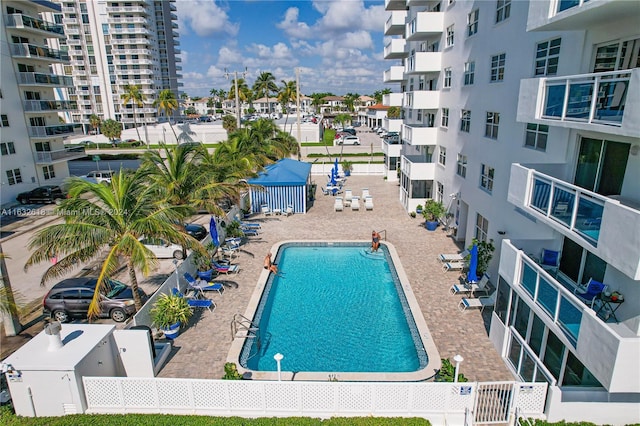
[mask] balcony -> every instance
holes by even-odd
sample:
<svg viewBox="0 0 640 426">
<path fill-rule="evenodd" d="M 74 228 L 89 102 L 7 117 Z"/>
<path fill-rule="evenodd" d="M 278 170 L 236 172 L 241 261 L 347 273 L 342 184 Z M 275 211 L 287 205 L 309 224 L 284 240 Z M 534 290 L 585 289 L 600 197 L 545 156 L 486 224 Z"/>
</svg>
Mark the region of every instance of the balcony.
<svg viewBox="0 0 640 426">
<path fill-rule="evenodd" d="M 108 13 L 140 13 L 146 15 L 148 14 L 147 10 L 145 7 L 141 6 L 122 6 L 118 7 L 108 7 L 106 8 Z"/>
<path fill-rule="evenodd" d="M 73 18 L 65 17 L 63 22 L 67 25 L 77 25 L 79 24 L 79 20 L 77 18 Z"/>
<path fill-rule="evenodd" d="M 623 136 L 640 137 L 640 122 L 634 118 L 640 116 L 640 68 L 630 70 L 589 74 L 521 80 L 517 114 L 517 120 L 521 122 L 536 122 L 553 126 L 600 132 Z"/>
<path fill-rule="evenodd" d="M 406 57 L 407 53 L 405 50 L 406 40 L 399 38 L 395 38 L 390 41 L 384 48 L 384 59 L 401 59 Z"/>
<path fill-rule="evenodd" d="M 399 142 L 389 142 L 383 138 L 382 143 L 382 149 L 384 153 L 387 157 L 395 157 L 400 158 L 402 149 L 402 144 Z"/>
<path fill-rule="evenodd" d="M 77 67 L 80 66 L 85 66 L 85 61 L 82 59 L 79 60 L 75 59 L 77 60 L 72 60 L 70 61 L 70 65 Z"/>
<path fill-rule="evenodd" d="M 172 12 L 176 12 L 177 11 L 177 7 L 172 3 L 169 4 L 170 9 Z"/>
<path fill-rule="evenodd" d="M 510 285 L 518 295 L 524 299 L 534 312 L 569 346 L 573 347 L 580 360 L 596 377 L 609 392 L 640 392 L 640 383 L 634 380 L 629 380 L 629 372 L 637 368 L 637 350 L 639 338 L 625 324 L 606 323 L 596 315 L 595 311 L 580 301 L 573 293 L 572 289 L 565 288 L 562 284 L 547 273 L 509 240 L 503 240 L 500 253 L 500 274 Z"/>
<path fill-rule="evenodd" d="M 10 44 L 11 53 L 13 57 L 44 60 L 49 63 L 54 62 L 67 62 L 70 58 L 67 52 L 46 47 L 25 43 L 18 43 L 14 44 Z"/>
<path fill-rule="evenodd" d="M 403 35 L 405 30 L 405 20 L 407 16 L 407 10 L 403 10 L 401 11 L 392 11 L 389 17 L 385 23 L 384 36 L 398 35 Z"/>
<path fill-rule="evenodd" d="M 70 35 L 80 35 L 80 30 L 77 28 L 67 28 L 65 31 L 65 33 L 67 36 Z"/>
<path fill-rule="evenodd" d="M 511 166 L 508 201 L 564 235 L 582 244 L 599 257 L 634 280 L 640 280 L 640 210 L 637 202 L 616 196 L 608 197 L 597 194 L 516 163 Z"/>
<path fill-rule="evenodd" d="M 388 106 L 395 106 L 402 107 L 403 95 L 402 93 L 389 93 L 391 94 L 387 94 L 383 95 L 383 105 Z"/>
<path fill-rule="evenodd" d="M 405 69 L 405 73 L 410 74 L 419 74 L 433 72 L 440 72 L 441 68 L 441 63 L 442 53 L 438 52 L 417 52 L 406 60 Z"/>
<path fill-rule="evenodd" d="M 421 41 L 430 39 L 443 33 L 444 29 L 444 12 L 418 12 L 413 20 L 406 24 L 405 37 L 407 41 Z"/>
<path fill-rule="evenodd" d="M 124 17 L 126 18 L 119 17 L 117 18 L 112 17 L 108 18 L 108 23 L 113 24 L 125 24 L 129 23 L 138 24 L 145 24 L 149 21 L 143 17 Z"/>
<path fill-rule="evenodd" d="M 151 36 L 153 33 L 149 30 L 145 28 L 142 27 L 128 28 L 127 27 L 119 28 L 112 27 L 110 30 L 111 33 L 116 34 L 129 34 L 146 35 Z"/>
<path fill-rule="evenodd" d="M 113 49 L 113 54 L 116 55 L 123 55 L 121 54 L 130 55 L 151 55 L 151 51 L 147 49 Z"/>
<path fill-rule="evenodd" d="M 77 110 L 77 103 L 73 101 L 45 100 L 24 100 L 23 103 L 24 111 L 28 113 L 31 112 L 45 112 L 52 111 L 50 112 L 66 111 Z"/>
<path fill-rule="evenodd" d="M 68 161 L 82 158 L 86 157 L 85 147 L 74 147 L 66 149 L 53 151 L 35 152 L 35 160 L 36 164 L 40 165 L 44 165 Z"/>
<path fill-rule="evenodd" d="M 37 34 L 38 36 L 45 35 L 49 37 L 64 38 L 65 36 L 63 26 L 52 22 L 48 22 L 38 18 L 34 18 L 23 14 L 12 14 L 6 16 L 5 23 L 7 28 L 22 29 Z"/>
<path fill-rule="evenodd" d="M 70 77 L 52 74 L 37 73 L 29 72 L 20 72 L 18 75 L 18 85 L 31 86 L 56 87 L 74 87 L 73 79 Z"/>
<path fill-rule="evenodd" d="M 400 82 L 404 80 L 403 76 L 404 74 L 404 66 L 393 66 L 384 71 L 383 80 L 384 83 L 396 83 Z"/>
<path fill-rule="evenodd" d="M 74 124 L 60 124 L 62 125 L 40 126 L 28 126 L 28 133 L 29 137 L 34 138 L 43 138 L 58 137 L 62 136 L 65 137 L 70 136 L 76 134 L 82 134 L 81 129 L 78 125 Z"/>
<path fill-rule="evenodd" d="M 429 127 L 421 125 L 409 125 L 403 124 L 401 133 L 403 142 L 414 146 L 423 145 L 436 145 L 437 141 L 438 129 L 437 127 Z"/>
<path fill-rule="evenodd" d="M 435 177 L 435 163 L 432 162 L 432 158 L 429 154 L 426 159 L 424 156 L 416 155 L 409 156 L 401 156 L 401 170 L 411 181 L 418 180 L 433 180 Z"/>
<path fill-rule="evenodd" d="M 385 11 L 402 10 L 406 10 L 406 1 L 404 0 L 385 0 Z"/>
<path fill-rule="evenodd" d="M 145 45 L 149 45 L 151 42 L 151 40 L 146 38 L 123 38 L 119 39 L 114 37 L 113 42 L 119 44 L 128 44 Z"/>
<path fill-rule="evenodd" d="M 556 1 L 535 2 L 529 10 L 527 25 L 527 31 L 559 31 L 582 30 L 599 25 L 603 22 L 618 22 L 632 16 L 637 16 L 638 10 L 637 5 L 632 1 L 606 0 L 560 0 Z"/>
<path fill-rule="evenodd" d="M 403 107 L 407 108 L 416 109 L 439 109 L 439 101 L 440 91 L 412 91 L 404 93 Z"/>
</svg>

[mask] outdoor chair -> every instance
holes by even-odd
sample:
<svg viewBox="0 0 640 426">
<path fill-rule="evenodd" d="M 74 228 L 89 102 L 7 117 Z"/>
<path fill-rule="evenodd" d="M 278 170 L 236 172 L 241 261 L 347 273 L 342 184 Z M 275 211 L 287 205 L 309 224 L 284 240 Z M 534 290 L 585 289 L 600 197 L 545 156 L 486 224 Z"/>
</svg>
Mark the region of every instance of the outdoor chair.
<svg viewBox="0 0 640 426">
<path fill-rule="evenodd" d="M 359 198 L 357 197 L 353 197 L 351 204 L 351 209 L 354 211 L 359 211 L 360 209 Z"/>
<path fill-rule="evenodd" d="M 334 201 L 334 209 L 336 212 L 339 211 L 343 211 L 344 206 L 342 197 L 336 197 Z"/>
<path fill-rule="evenodd" d="M 321 186 L 321 190 L 324 195 L 330 195 L 330 191 Z"/>
<path fill-rule="evenodd" d="M 466 257 L 470 254 L 468 250 L 467 251 L 466 249 L 459 253 L 451 253 L 439 254 L 439 259 L 443 262 L 460 262 L 464 261 Z"/>
<path fill-rule="evenodd" d="M 259 232 L 257 228 L 241 228 L 241 230 L 245 236 L 258 236 L 259 234 Z"/>
<path fill-rule="evenodd" d="M 187 297 L 177 289 L 173 287 L 172 292 L 173 295 L 177 295 L 186 299 L 189 307 L 194 308 L 205 308 L 212 312 L 215 310 L 216 306 L 213 300 L 209 299 L 201 299 L 193 297 Z"/>
<path fill-rule="evenodd" d="M 574 290 L 574 294 L 584 303 L 593 309 L 595 302 L 600 296 L 602 292 L 604 292 L 607 287 L 608 286 L 591 278 L 584 287 L 578 287 Z"/>
<path fill-rule="evenodd" d="M 480 292 L 488 293 L 488 289 L 489 277 L 487 274 L 483 274 L 482 278 L 476 283 L 470 283 L 465 280 L 465 284 L 455 284 L 451 287 L 450 292 L 452 295 L 464 293 L 474 294 Z"/>
<path fill-rule="evenodd" d="M 445 262 L 443 265 L 443 270 L 444 272 L 453 271 L 461 271 L 465 269 L 466 265 L 466 263 L 462 262 Z"/>
<path fill-rule="evenodd" d="M 284 212 L 285 217 L 286 216 L 293 215 L 295 212 L 293 205 L 288 205 Z"/>
<path fill-rule="evenodd" d="M 353 194 L 351 189 L 345 189 L 344 194 L 344 202 L 345 206 L 350 206 L 353 198 Z"/>
<path fill-rule="evenodd" d="M 261 207 L 261 211 L 265 216 L 270 215 L 273 213 L 267 204 L 262 204 Z"/>
<path fill-rule="evenodd" d="M 482 296 L 478 298 L 462 298 L 458 306 L 460 310 L 464 312 L 468 309 L 473 308 L 480 308 L 482 313 L 486 307 L 494 307 L 496 300 L 496 290 L 491 295 L 487 296 Z"/>
<path fill-rule="evenodd" d="M 235 264 L 231 265 L 223 265 L 215 261 L 212 261 L 213 267 L 213 269 L 220 273 L 228 274 L 231 273 L 236 273 L 236 275 L 239 271 L 239 266 Z"/>
<path fill-rule="evenodd" d="M 261 224 L 259 223 L 248 222 L 240 221 L 239 223 L 242 228 L 245 228 L 250 229 L 248 228 L 257 229 L 261 229 Z"/>
<path fill-rule="evenodd" d="M 210 283 L 207 281 L 202 279 L 197 281 L 190 273 L 186 272 L 185 271 L 184 276 L 186 280 L 189 287 L 193 290 L 197 292 L 212 291 L 217 291 L 221 296 L 224 289 L 224 285 L 217 283 Z"/>
<path fill-rule="evenodd" d="M 361 198 L 363 198 L 363 199 L 371 195 L 368 188 L 363 188 L 362 190 L 362 194 Z"/>
<path fill-rule="evenodd" d="M 539 260 L 539 264 L 543 269 L 556 275 L 559 267 L 560 261 L 560 252 L 558 251 L 543 249 Z"/>
<path fill-rule="evenodd" d="M 365 198 L 364 205 L 366 210 L 373 210 L 374 205 L 373 204 L 373 200 L 371 196 L 369 196 Z"/>
</svg>

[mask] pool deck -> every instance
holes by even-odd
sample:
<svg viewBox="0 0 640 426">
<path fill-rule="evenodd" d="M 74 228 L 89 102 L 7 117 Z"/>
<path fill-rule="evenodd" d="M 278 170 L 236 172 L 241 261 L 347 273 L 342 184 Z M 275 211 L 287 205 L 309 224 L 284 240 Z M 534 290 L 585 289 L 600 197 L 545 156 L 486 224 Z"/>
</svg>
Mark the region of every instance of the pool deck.
<svg viewBox="0 0 640 426">
<path fill-rule="evenodd" d="M 168 362 L 158 377 L 218 379 L 224 375 L 224 366 L 232 343 L 231 324 L 234 314 L 244 314 L 259 279 L 264 270 L 262 264 L 266 254 L 274 244 L 284 240 L 369 240 L 372 230 L 382 231 L 382 237 L 394 245 L 441 357 L 452 359 L 457 353 L 465 357 L 459 371 L 472 381 L 490 381 L 513 380 L 513 377 L 489 340 L 488 334 L 491 309 L 486 309 L 483 315 L 479 310 L 459 311 L 458 304 L 462 296 L 454 296 L 449 293 L 450 286 L 458 281 L 459 274 L 455 272 L 443 272 L 441 264 L 437 257 L 439 253 L 452 253 L 460 251 L 461 247 L 440 228 L 434 232 L 426 231 L 421 218 L 411 218 L 402 208 L 398 200 L 398 182 L 386 182 L 379 176 L 351 176 L 344 187 L 352 190 L 355 195 L 360 195 L 362 188 L 368 188 L 373 198 L 374 210 L 366 211 L 362 202 L 358 212 L 346 207 L 342 212 L 334 212 L 334 197 L 322 195 L 319 189 L 316 194 L 318 198 L 306 214 L 296 214 L 289 217 L 256 215 L 249 221 L 261 223 L 262 229 L 259 237 L 252 237 L 242 247 L 236 262 L 241 266 L 238 275 L 232 274 L 227 277 L 238 284 L 238 288 L 227 288 L 221 296 L 214 292 L 207 295 L 215 300 L 217 307 L 213 313 L 206 310 L 199 310 L 192 319 L 191 323 L 174 342 L 174 347 Z M 324 184 L 324 176 L 314 176 L 319 187 Z M 281 366 L 286 370 L 286 354 Z"/>
</svg>

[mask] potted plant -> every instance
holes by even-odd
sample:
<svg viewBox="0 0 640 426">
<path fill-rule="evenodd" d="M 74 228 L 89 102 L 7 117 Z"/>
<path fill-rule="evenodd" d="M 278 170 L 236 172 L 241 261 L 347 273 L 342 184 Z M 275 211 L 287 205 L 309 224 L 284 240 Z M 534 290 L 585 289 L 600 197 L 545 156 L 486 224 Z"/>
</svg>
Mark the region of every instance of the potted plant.
<svg viewBox="0 0 640 426">
<path fill-rule="evenodd" d="M 205 250 L 204 252 L 194 251 L 192 259 L 193 264 L 196 268 L 198 277 L 207 281 L 211 281 L 213 276 L 212 259 L 215 255 L 217 251 L 217 246 L 212 242 L 210 242 L 204 246 Z"/>
<path fill-rule="evenodd" d="M 416 207 L 416 210 L 415 210 L 417 214 L 422 214 L 423 208 L 424 207 L 420 204 L 419 203 Z"/>
<path fill-rule="evenodd" d="M 188 304 L 187 300 L 179 294 L 161 294 L 154 306 L 150 311 L 151 318 L 154 325 L 163 331 L 166 338 L 173 339 L 178 336 L 180 327 L 188 322 L 192 314 L 192 311 Z"/>
<path fill-rule="evenodd" d="M 342 163 L 342 168 L 346 177 L 351 175 L 352 167 L 353 167 L 352 162 L 347 160 L 343 160 Z"/>
<path fill-rule="evenodd" d="M 409 213 L 410 217 L 415 218 L 417 215 L 415 211 L 413 211 Z"/>
<path fill-rule="evenodd" d="M 426 201 L 423 209 L 422 214 L 426 221 L 425 225 L 427 230 L 434 231 L 437 227 L 439 218 L 443 216 L 446 212 L 444 205 L 440 202 L 436 201 L 432 199 Z"/>
<path fill-rule="evenodd" d="M 490 262 L 492 258 L 495 247 L 492 240 L 486 241 L 479 241 L 474 238 L 471 245 L 468 248 L 470 251 L 474 244 L 478 246 L 477 273 L 480 278 L 487 270 Z M 466 261 L 468 266 L 469 261 L 471 257 L 467 257 Z"/>
</svg>

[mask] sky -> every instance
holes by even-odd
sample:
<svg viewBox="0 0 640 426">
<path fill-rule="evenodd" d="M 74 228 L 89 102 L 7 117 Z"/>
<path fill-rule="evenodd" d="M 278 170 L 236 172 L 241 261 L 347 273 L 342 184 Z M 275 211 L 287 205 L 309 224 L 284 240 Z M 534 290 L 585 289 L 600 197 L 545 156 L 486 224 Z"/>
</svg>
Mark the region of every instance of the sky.
<svg viewBox="0 0 640 426">
<path fill-rule="evenodd" d="M 192 96 L 208 96 L 212 88 L 229 91 L 235 72 L 251 86 L 260 72 L 271 72 L 275 77 L 277 86 L 282 86 L 282 80 L 295 80 L 295 68 L 300 69 L 300 93 L 330 92 L 336 95 L 351 93 L 369 95 L 386 87 L 382 80 L 384 70 L 390 67 L 389 61 L 383 61 L 384 24 L 388 16 L 384 9 L 384 0 L 239 0 L 225 1 L 203 0 L 177 0 L 178 29 L 182 62 L 183 91 Z"/>
</svg>

